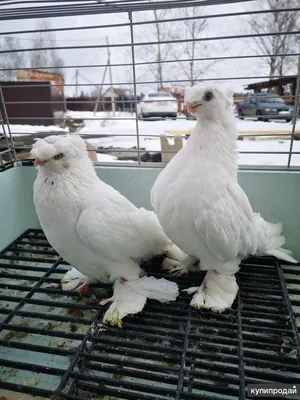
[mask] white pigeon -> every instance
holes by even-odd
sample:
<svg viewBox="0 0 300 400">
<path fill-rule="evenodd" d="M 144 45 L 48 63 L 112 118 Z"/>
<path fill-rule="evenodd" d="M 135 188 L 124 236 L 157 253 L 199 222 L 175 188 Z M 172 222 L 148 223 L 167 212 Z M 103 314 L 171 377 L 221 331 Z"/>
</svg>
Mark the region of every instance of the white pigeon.
<svg viewBox="0 0 300 400">
<path fill-rule="evenodd" d="M 195 293 L 190 305 L 198 308 L 208 308 L 220 312 L 231 307 L 238 291 L 235 274 L 238 270 L 241 261 L 251 255 L 271 255 L 293 263 L 297 262 L 292 256 L 292 252 L 281 248 L 285 241 L 282 235 L 282 224 L 272 224 L 264 221 L 260 214 L 254 214 L 247 196 L 237 182 L 237 156 L 236 147 L 237 133 L 235 119 L 232 112 L 232 91 L 213 85 L 204 85 L 200 84 L 186 90 L 185 99 L 190 113 L 196 116 L 197 122 L 190 137 L 185 145 L 169 163 L 159 175 L 151 191 L 151 201 L 160 223 L 168 237 L 184 252 L 189 255 L 181 269 L 186 272 L 194 263 L 195 259 L 200 259 L 200 269 L 207 272 L 202 285 L 198 288 L 189 288 L 188 293 Z M 176 261 L 173 265 L 177 272 L 181 268 Z M 172 270 L 172 261 L 168 267 Z"/>
<path fill-rule="evenodd" d="M 103 303 L 112 302 L 104 317 L 104 321 L 121 326 L 122 317 L 142 311 L 148 297 L 164 302 L 175 300 L 178 294 L 178 285 L 167 280 L 144 277 L 140 278 L 143 273 L 139 264 L 165 252 L 176 263 L 181 256 L 185 256 L 168 238 L 163 231 L 154 212 L 136 207 L 116 190 L 99 179 L 89 158 L 84 141 L 77 134 L 68 136 L 51 136 L 36 141 L 31 152 L 35 160 L 35 165 L 39 167 L 37 178 L 34 184 L 34 202 L 36 211 L 45 234 L 49 242 L 62 258 L 74 267 L 64 277 L 62 284 L 64 290 L 76 289 L 82 292 L 86 291 L 90 282 L 114 282 L 114 296 Z M 167 257 L 167 262 L 172 262 Z"/>
</svg>

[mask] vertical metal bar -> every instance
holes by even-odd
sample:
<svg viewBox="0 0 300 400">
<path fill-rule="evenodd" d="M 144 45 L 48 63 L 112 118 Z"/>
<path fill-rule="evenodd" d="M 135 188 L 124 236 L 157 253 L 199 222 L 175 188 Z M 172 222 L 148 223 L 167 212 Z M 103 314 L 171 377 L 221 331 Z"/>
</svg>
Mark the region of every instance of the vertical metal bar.
<svg viewBox="0 0 300 400">
<path fill-rule="evenodd" d="M 181 360 L 179 373 L 178 376 L 178 380 L 175 397 L 175 400 L 180 400 L 180 394 L 182 390 L 183 392 L 184 382 L 184 370 L 186 366 L 186 361 L 187 353 L 189 345 L 189 337 L 191 326 L 191 310 L 189 306 L 188 313 L 188 317 L 187 322 L 184 339 L 184 346 Z"/>
<path fill-rule="evenodd" d="M 300 362 L 300 338 L 298 333 L 298 329 L 297 322 L 295 316 L 294 310 L 292 304 L 286 284 L 284 275 L 282 270 L 281 265 L 277 260 L 275 263 L 277 271 L 279 277 L 283 300 L 285 304 L 289 317 L 289 324 L 292 329 L 294 338 L 293 339 L 294 344 L 296 348 L 296 355 L 298 363 L 299 366 Z"/>
<path fill-rule="evenodd" d="M 81 352 L 83 352 L 90 335 L 89 331 L 85 336 L 75 352 L 67 369 L 62 377 L 60 382 L 53 395 L 53 398 L 56 399 L 60 398 L 61 393 L 60 393 L 66 386 L 68 382 L 70 373 L 71 373 L 78 362 L 79 361 Z"/>
<path fill-rule="evenodd" d="M 4 97 L 1 85 L 0 86 L 0 104 L 2 104 L 4 116 L 3 117 L 4 122 L 2 122 L 3 130 L 3 132 L 6 138 L 8 145 L 9 150 L 10 148 L 11 161 L 15 161 L 17 160 L 15 148 L 11 132 L 8 116 L 5 103 Z M 9 145 L 7 135 L 6 133 L 5 126 L 6 125 L 7 130 L 8 132 L 10 143 Z M 12 156 L 13 154 L 13 158 Z"/>
<path fill-rule="evenodd" d="M 75 96 L 77 99 L 78 95 L 78 77 L 79 73 L 78 69 L 76 69 L 75 76 L 75 84 L 76 82 L 75 91 Z"/>
<path fill-rule="evenodd" d="M 242 319 L 242 306 L 243 308 L 241 297 L 240 299 L 240 287 L 239 289 L 237 296 L 237 324 L 238 328 L 237 333 L 238 345 L 239 369 L 239 376 L 240 380 L 239 391 L 239 398 L 240 400 L 244 400 L 246 397 L 245 377 L 244 364 L 244 355 L 243 342 Z M 240 286 L 239 276 L 237 273 L 236 278 L 239 288 Z"/>
<path fill-rule="evenodd" d="M 4 118 L 3 120 L 1 109 L 0 110 L 0 119 L 3 131 L 4 141 L 5 139 L 7 150 L 11 149 L 10 148 L 10 146 L 4 123 Z M 10 161 L 13 162 L 12 154 L 11 151 L 9 151 Z M 0 156 L 0 161 L 2 167 L 3 165 L 3 158 L 1 154 Z"/>
<path fill-rule="evenodd" d="M 128 14 L 130 22 L 131 45 L 132 61 L 133 84 L 134 88 L 134 96 L 135 112 L 136 130 L 137 140 L 138 160 L 138 165 L 141 165 L 140 141 L 139 134 L 139 125 L 137 115 L 137 92 L 136 77 L 135 60 L 134 39 L 133 24 L 132 17 L 132 13 L 131 10 Z"/>
<path fill-rule="evenodd" d="M 108 60 L 109 76 L 111 88 L 112 98 L 112 103 L 111 101 L 113 117 L 115 117 L 115 105 L 116 107 L 115 100 L 114 91 L 112 73 L 111 63 L 110 59 L 111 55 L 110 50 L 108 37 L 106 35 L 107 50 L 108 56 Z"/>
<path fill-rule="evenodd" d="M 300 87 L 300 75 L 298 71 L 295 96 L 296 95 L 294 103 L 294 113 L 292 125 L 293 125 L 292 128 L 291 140 L 289 152 L 287 167 L 289 169 L 291 165 L 292 154 L 294 141 L 295 136 L 295 132 L 297 120 L 298 117 L 297 117 L 299 109 L 300 109 L 299 105 L 300 105 L 299 101 Z"/>
</svg>

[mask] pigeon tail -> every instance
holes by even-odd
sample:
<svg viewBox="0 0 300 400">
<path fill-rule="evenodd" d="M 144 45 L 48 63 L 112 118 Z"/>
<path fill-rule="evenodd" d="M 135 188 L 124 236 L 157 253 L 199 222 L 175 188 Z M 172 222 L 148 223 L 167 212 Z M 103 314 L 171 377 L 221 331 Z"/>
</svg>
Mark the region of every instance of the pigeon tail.
<svg viewBox="0 0 300 400">
<path fill-rule="evenodd" d="M 274 224 L 266 221 L 262 218 L 260 214 L 254 213 L 254 219 L 256 224 L 259 237 L 259 243 L 264 243 L 267 245 L 262 249 L 258 249 L 257 255 L 261 254 L 264 255 L 270 255 L 282 260 L 292 263 L 298 263 L 298 261 L 291 256 L 293 255 L 292 251 L 282 248 L 285 242 L 285 238 L 281 234 L 283 230 L 283 224 L 281 223 Z M 265 237 L 260 241 L 260 235 Z"/>
</svg>

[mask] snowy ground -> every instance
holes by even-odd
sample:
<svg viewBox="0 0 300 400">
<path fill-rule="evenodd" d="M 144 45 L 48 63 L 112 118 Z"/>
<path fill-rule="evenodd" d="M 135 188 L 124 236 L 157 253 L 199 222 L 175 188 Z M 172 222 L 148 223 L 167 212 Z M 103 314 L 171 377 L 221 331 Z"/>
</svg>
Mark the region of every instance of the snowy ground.
<svg viewBox="0 0 300 400">
<path fill-rule="evenodd" d="M 112 118 L 112 114 L 102 113 L 97 113 L 95 117 L 93 113 L 83 112 L 69 112 L 69 116 L 76 118 L 80 118 L 85 120 L 85 125 L 79 132 L 79 134 L 94 135 L 106 135 L 88 141 L 96 147 L 130 149 L 137 146 L 136 131 L 136 122 L 133 115 L 126 113 L 116 113 L 117 120 L 104 119 L 107 117 Z M 288 160 L 288 154 L 278 154 L 278 152 L 288 152 L 290 149 L 291 140 L 283 138 L 271 140 L 265 140 L 257 138 L 255 141 L 247 139 L 237 142 L 239 152 L 272 152 L 275 154 L 239 154 L 239 165 L 286 165 Z M 138 121 L 140 139 L 140 147 L 148 151 L 155 151 L 159 152 L 161 149 L 159 135 L 163 133 L 167 130 L 187 130 L 191 128 L 195 125 L 195 121 L 190 121 L 181 117 L 175 121 L 173 120 L 160 120 Z M 237 120 L 237 125 L 239 133 L 251 133 L 251 131 L 262 131 L 268 133 L 268 131 L 278 131 L 282 132 L 291 130 L 293 124 L 280 121 L 265 122 L 253 120 Z M 99 161 L 115 161 L 115 157 L 107 154 L 98 154 Z M 300 166 L 300 154 L 293 155 L 291 164 L 294 166 Z M 293 152 L 300 152 L 300 141 L 294 141 L 293 146 Z M 295 128 L 300 130 L 300 121 Z"/>
<path fill-rule="evenodd" d="M 73 112 L 69 111 L 66 116 L 72 118 L 84 120 L 84 127 L 77 132 L 80 134 L 89 136 L 88 141 L 96 147 L 101 147 L 110 150 L 108 154 L 98 154 L 98 161 L 105 162 L 117 161 L 117 153 L 113 150 L 128 149 L 132 149 L 133 153 L 128 153 L 128 156 L 137 155 L 136 151 L 137 143 L 135 114 L 117 112 L 114 118 L 112 113 L 104 113 L 100 112 L 95 115 L 91 112 Z M 290 151 L 291 140 L 284 137 L 265 140 L 257 137 L 255 141 L 247 139 L 237 142 L 238 149 L 240 153 L 239 160 L 239 165 L 264 165 L 283 166 L 287 164 L 288 158 L 288 154 L 277 154 Z M 160 152 L 161 148 L 159 136 L 169 130 L 191 130 L 194 126 L 196 121 L 188 120 L 180 116 L 177 120 L 152 120 L 138 121 L 139 137 L 140 148 L 145 152 Z M 268 133 L 268 131 L 290 132 L 293 124 L 280 121 L 263 122 L 254 120 L 242 120 L 236 119 L 239 133 L 249 134 L 255 131 L 261 131 L 260 133 Z M 69 130 L 54 126 L 11 125 L 11 131 L 14 137 L 26 134 L 47 133 L 51 134 L 56 133 L 64 133 Z M 300 166 L 300 154 L 294 154 L 291 161 L 291 165 L 296 166 Z M 293 152 L 300 152 L 300 141 L 294 141 L 293 146 Z M 244 154 L 241 152 L 272 152 L 272 154 Z M 300 132 L 300 120 L 295 128 Z M 183 145 L 187 141 L 183 136 Z M 0 134 L 2 133 L 2 129 L 0 125 Z"/>
<path fill-rule="evenodd" d="M 45 133 L 45 132 L 50 134 L 53 133 L 59 133 L 64 134 L 62 133 L 68 132 L 68 128 L 64 129 L 58 126 L 49 126 L 27 125 L 10 125 L 10 129 L 12 134 L 17 137 L 18 136 L 23 136 L 24 134 L 33 135 L 39 133 Z M 4 127 L 0 126 L 0 134 L 3 134 L 3 128 Z M 6 129 L 6 133 L 8 133 L 7 131 Z"/>
</svg>

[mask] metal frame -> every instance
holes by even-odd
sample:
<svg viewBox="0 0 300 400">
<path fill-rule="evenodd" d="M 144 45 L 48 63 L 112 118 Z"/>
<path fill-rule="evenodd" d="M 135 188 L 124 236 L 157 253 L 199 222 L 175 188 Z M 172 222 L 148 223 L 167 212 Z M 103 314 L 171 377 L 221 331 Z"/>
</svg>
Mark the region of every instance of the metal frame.
<svg viewBox="0 0 300 400">
<path fill-rule="evenodd" d="M 117 399 L 142 400 L 196 400 L 247 399 L 246 388 L 249 383 L 276 382 L 294 385 L 300 381 L 300 349 L 299 328 L 296 321 L 300 316 L 299 310 L 300 280 L 298 276 L 299 266 L 287 266 L 270 257 L 254 257 L 243 262 L 237 278 L 240 290 L 232 309 L 222 314 L 190 309 L 190 297 L 183 291 L 176 301 L 164 305 L 150 300 L 141 314 L 125 317 L 123 329 L 103 326 L 100 322 L 106 308 L 98 304 L 99 299 L 111 295 L 111 285 L 105 284 L 92 285 L 93 289 L 81 297 L 74 291 L 67 292 L 60 289 L 60 280 L 69 267 L 50 246 L 41 230 L 31 229 L 23 234 L 0 253 L 0 300 L 8 305 L 1 308 L 2 320 L 0 327 L 0 336 L 2 376 L 0 382 L 1 394 L 5 390 L 50 398 L 81 400 L 99 396 L 112 396 Z M 203 278 L 201 274 L 195 273 L 176 280 L 181 289 L 199 285 Z M 159 257 L 146 267 L 147 271 L 158 278 L 165 276 L 160 267 L 162 261 Z M 27 372 L 29 379 L 23 379 Z"/>
<path fill-rule="evenodd" d="M 257 15 L 272 12 L 268 10 L 261 10 L 212 14 L 207 13 L 199 17 L 175 18 L 162 19 L 157 21 L 149 20 L 133 21 L 134 12 L 150 10 L 198 6 L 202 7 L 238 3 L 253 3 L 254 0 L 159 0 L 155 1 L 141 0 L 118 0 L 102 1 L 90 0 L 84 1 L 80 0 L 54 1 L 42 1 L 32 0 L 28 1 L 8 0 L 0 4 L 0 20 L 30 19 L 39 17 L 42 11 L 44 17 L 57 17 L 81 15 L 113 13 L 128 13 L 129 23 L 70 27 L 35 30 L 24 30 L 0 32 L 0 37 L 13 35 L 21 38 L 25 35 L 48 31 L 53 32 L 71 31 L 125 27 L 129 28 L 130 43 L 122 42 L 110 44 L 110 47 L 119 48 L 128 48 L 131 52 L 131 62 L 117 63 L 111 63 L 110 67 L 131 67 L 133 82 L 100 82 L 80 83 L 81 87 L 106 86 L 132 86 L 135 100 L 126 102 L 137 104 L 138 85 L 159 83 L 155 80 L 141 80 L 137 78 L 136 67 L 151 64 L 157 64 L 157 61 L 145 62 L 136 61 L 136 48 L 148 44 L 157 44 L 157 41 L 145 42 L 136 41 L 134 35 L 134 28 L 155 23 L 174 22 L 197 19 L 208 19 L 234 17 L 239 18 L 246 15 Z M 160 43 L 206 42 L 222 40 L 238 40 L 256 37 L 287 35 L 300 35 L 300 29 L 288 32 L 248 34 L 204 37 L 193 39 L 164 40 Z M 282 137 L 289 136 L 291 140 L 289 151 L 274 154 L 288 154 L 288 160 L 285 167 L 271 166 L 272 170 L 276 169 L 299 170 L 299 166 L 292 166 L 292 155 L 300 153 L 293 150 L 295 137 L 296 121 L 299 116 L 296 112 L 299 108 L 300 86 L 300 75 L 289 75 L 297 78 L 297 90 L 295 95 L 295 112 L 291 131 L 291 135 L 282 135 Z M 140 137 L 157 137 L 157 135 L 143 135 L 139 133 L 139 122 L 136 116 L 130 119 L 135 120 L 135 132 L 125 137 L 136 136 L 136 142 L 137 164 L 131 163 L 125 165 L 129 167 L 161 167 L 165 164 L 159 163 L 141 163 L 141 150 Z M 16 160 L 16 150 L 22 149 L 14 146 L 7 116 L 4 115 L 2 122 L 6 127 L 7 148 L 4 152 L 10 152 L 12 163 Z M 231 56 L 205 57 L 193 59 L 196 61 L 227 60 L 242 59 L 251 59 L 267 56 L 263 54 L 251 54 L 241 55 L 237 54 Z M 268 75 L 247 76 L 231 76 L 204 78 L 200 81 L 209 81 L 254 80 L 267 79 Z M 91 45 L 60 46 L 35 49 L 35 51 L 58 49 L 71 51 L 85 48 L 96 49 L 107 48 L 107 44 L 89 44 Z M 63 69 L 82 68 L 104 68 L 107 64 L 82 65 L 65 65 Z M 185 87 L 189 79 L 163 80 L 163 84 L 171 84 L 177 82 Z M 241 151 L 240 154 L 273 154 L 274 152 Z M 108 116 L 95 119 L 102 120 L 129 120 L 130 118 L 116 118 Z M 29 52 L 31 48 L 13 49 L 13 52 Z M 294 52 L 284 55 L 291 57 L 300 57 L 300 53 Z M 165 63 L 177 63 L 174 58 L 161 61 Z M 241 166 L 241 169 L 257 169 L 257 166 Z M 72 87 L 77 85 L 67 82 L 64 87 Z M 117 165 L 113 163 L 97 163 L 97 165 Z M 300 6 L 289 9 L 293 11 L 300 11 Z M 107 151 L 103 150 L 97 152 L 105 153 L 109 152 L 113 154 L 114 150 Z M 22 104 L 21 102 L 8 102 L 5 104 Z M 9 52 L 5 50 L 0 50 L 0 55 Z M 286 9 L 277 9 L 278 13 L 286 11 Z M 53 66 L 46 66 L 38 69 L 48 69 Z M 135 150 L 122 150 L 123 153 L 131 152 Z M 92 135 L 95 139 L 104 135 Z M 191 59 L 179 60 L 189 63 Z M 10 85 L 3 85 L 3 88 L 10 88 Z M 262 165 L 260 169 L 270 169 Z M 22 70 L 31 68 L 21 66 Z M 2 68 L 0 72 L 10 70 Z M 245 133 L 244 137 L 252 136 Z M 273 78 L 283 78 L 278 75 Z M 118 133 L 114 137 L 123 135 Z M 116 148 L 115 153 L 121 150 Z M 95 118 L 84 118 L 87 120 Z M 153 150 L 148 153 L 155 153 Z M 53 101 L 50 103 L 60 103 Z"/>
<path fill-rule="evenodd" d="M 0 151 L 0 171 L 4 170 L 13 165 L 17 160 L 16 152 L 12 135 L 10 127 L 9 120 L 6 109 L 6 106 L 1 85 L 0 86 L 0 127 L 2 126 L 3 134 L 0 133 L 0 141 L 2 138 L 6 144 L 6 149 Z M 4 164 L 3 160 L 3 155 L 7 154 L 9 155 L 9 162 Z M 1 106 L 2 104 L 3 116 L 1 110 Z"/>
<path fill-rule="evenodd" d="M 47 6 L 35 6 L 17 9 L 14 7 L 5 9 L 0 16 L 0 20 L 34 18 L 40 18 L 42 12 L 45 17 L 56 17 L 81 15 L 129 12 L 159 9 L 179 8 L 195 6 L 202 6 L 219 5 L 232 3 L 251 2 L 255 0 L 159 0 L 155 1 L 143 0 L 73 0 L 62 1 L 58 0 L 53 1 L 45 0 L 40 1 L 34 0 L 25 1 L 17 0 L 5 0 L 2 5 L 7 7 L 27 3 L 45 3 Z"/>
</svg>

